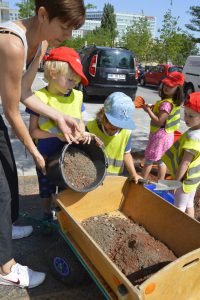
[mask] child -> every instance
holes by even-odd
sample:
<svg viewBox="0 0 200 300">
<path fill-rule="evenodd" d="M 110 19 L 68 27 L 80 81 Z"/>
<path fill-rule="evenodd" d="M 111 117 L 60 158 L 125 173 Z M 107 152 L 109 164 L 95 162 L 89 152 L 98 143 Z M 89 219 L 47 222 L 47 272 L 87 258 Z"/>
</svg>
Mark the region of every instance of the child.
<svg viewBox="0 0 200 300">
<path fill-rule="evenodd" d="M 104 103 L 104 107 L 97 113 L 96 119 L 87 123 L 86 126 L 89 132 L 94 134 L 103 141 L 105 147 L 105 151 L 108 159 L 108 167 L 107 174 L 112 175 L 119 175 L 123 173 L 124 163 L 130 175 L 130 177 L 134 179 L 137 184 L 138 179 L 142 177 L 137 174 L 134 165 L 133 159 L 131 153 L 131 130 L 135 128 L 135 125 L 132 119 L 132 115 L 134 108 L 133 102 L 130 97 L 121 92 L 115 92 L 108 96 Z"/>
<path fill-rule="evenodd" d="M 181 180 L 183 183 L 182 187 L 175 191 L 175 206 L 179 208 L 182 211 L 187 213 L 190 217 L 194 218 L 194 198 L 197 188 L 200 183 L 200 92 L 196 92 L 191 94 L 184 104 L 184 117 L 186 125 L 191 128 L 183 134 L 175 143 L 164 155 L 162 159 L 167 166 L 173 178 L 177 180 Z"/>
<path fill-rule="evenodd" d="M 44 88 L 35 92 L 36 96 L 40 98 L 42 102 L 74 118 L 79 121 L 79 125 L 83 133 L 85 128 L 82 118 L 83 95 L 80 91 L 73 89 L 81 80 L 83 85 L 88 84 L 88 80 L 83 73 L 79 55 L 75 50 L 65 47 L 60 47 L 50 50 L 49 56 L 46 57 L 46 61 L 44 69 L 44 76 L 49 85 Z M 46 159 L 51 155 L 55 154 L 64 144 L 66 141 L 54 122 L 47 118 L 42 116 L 39 116 L 32 112 L 30 116 L 30 123 L 29 128 L 30 134 L 36 141 L 37 147 L 39 151 L 44 157 Z M 49 183 L 47 177 L 37 168 L 37 172 L 39 184 L 40 196 L 44 201 L 44 215 L 43 219 L 50 222 L 53 218 L 51 210 L 51 195 L 56 191 L 56 186 Z M 78 138 L 82 140 L 82 136 Z"/>
<path fill-rule="evenodd" d="M 148 104 L 144 104 L 143 109 L 147 112 L 151 119 L 149 139 L 145 153 L 145 159 L 144 166 L 142 172 L 142 176 L 147 179 L 152 167 L 154 161 L 158 166 L 158 179 L 164 179 L 166 172 L 166 167 L 161 160 L 162 155 L 166 152 L 173 143 L 174 139 L 174 131 L 178 130 L 180 123 L 180 106 L 183 100 L 183 93 L 184 75 L 178 72 L 171 72 L 166 78 L 162 80 L 161 88 L 159 94 L 162 99 L 156 102 L 152 109 Z"/>
</svg>

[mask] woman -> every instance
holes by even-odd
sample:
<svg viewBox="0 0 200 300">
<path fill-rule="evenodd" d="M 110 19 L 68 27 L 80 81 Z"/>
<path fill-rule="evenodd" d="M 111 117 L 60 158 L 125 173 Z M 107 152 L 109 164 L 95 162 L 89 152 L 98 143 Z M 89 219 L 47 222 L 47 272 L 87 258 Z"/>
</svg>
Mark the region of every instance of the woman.
<svg viewBox="0 0 200 300">
<path fill-rule="evenodd" d="M 45 163 L 43 158 L 35 146 L 22 120 L 19 110 L 19 102 L 21 98 L 26 106 L 42 115 L 47 116 L 58 124 L 68 142 L 75 141 L 75 132 L 80 130 L 78 124 L 71 118 L 63 115 L 59 112 L 45 105 L 31 93 L 31 85 L 37 71 L 42 55 L 45 51 L 48 45 L 52 47 L 56 47 L 65 40 L 71 37 L 72 30 L 78 28 L 84 23 L 85 17 L 85 8 L 82 0 L 35 0 L 36 12 L 36 16 L 28 19 L 5 23 L 0 25 L 0 92 L 4 113 L 8 121 L 13 128 L 16 134 L 31 154 L 37 166 L 45 173 Z M 15 285 L 21 287 L 34 287 L 42 283 L 45 278 L 45 274 L 40 272 L 36 272 L 15 262 L 12 253 L 11 243 L 12 239 L 12 223 L 16 221 L 18 214 L 18 184 L 16 167 L 6 127 L 1 116 L 0 119 L 0 226 L 0 284 L 9 285 Z M 28 71 L 24 74 L 27 65 L 29 65 Z M 11 218 L 11 206 L 12 208 L 12 221 Z"/>
</svg>

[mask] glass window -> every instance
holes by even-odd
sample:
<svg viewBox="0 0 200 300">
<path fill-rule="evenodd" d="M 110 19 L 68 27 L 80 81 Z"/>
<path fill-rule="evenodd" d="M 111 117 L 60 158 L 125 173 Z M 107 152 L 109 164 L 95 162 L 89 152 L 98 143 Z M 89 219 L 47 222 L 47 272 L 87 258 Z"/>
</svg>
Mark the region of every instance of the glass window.
<svg viewBox="0 0 200 300">
<path fill-rule="evenodd" d="M 99 59 L 99 66 L 102 67 L 111 68 L 130 69 L 134 69 L 134 61 L 131 52 L 127 51 L 117 51 L 107 50 L 103 50 L 100 52 Z"/>
</svg>

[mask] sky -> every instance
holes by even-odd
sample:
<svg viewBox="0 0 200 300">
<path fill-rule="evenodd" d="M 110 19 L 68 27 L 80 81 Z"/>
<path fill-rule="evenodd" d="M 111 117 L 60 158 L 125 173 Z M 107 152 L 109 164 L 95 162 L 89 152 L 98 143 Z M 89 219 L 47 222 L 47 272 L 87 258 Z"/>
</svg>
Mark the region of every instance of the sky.
<svg viewBox="0 0 200 300">
<path fill-rule="evenodd" d="M 97 7 L 97 10 L 103 10 L 104 4 L 109 3 L 114 6 L 115 12 L 140 14 L 143 13 L 148 16 L 155 16 L 157 19 L 157 29 L 162 27 L 163 16 L 168 9 L 172 9 L 172 15 L 175 17 L 179 17 L 178 21 L 178 25 L 184 30 L 186 29 L 184 25 L 190 23 L 191 16 L 188 12 L 190 6 L 200 6 L 200 0 L 105 0 L 107 1 L 101 0 L 84 0 L 85 4 L 90 3 Z M 9 0 L 10 7 L 15 7 L 15 3 L 21 0 Z M 193 32 L 196 38 L 198 33 Z M 171 4 L 172 1 L 172 6 Z"/>
</svg>

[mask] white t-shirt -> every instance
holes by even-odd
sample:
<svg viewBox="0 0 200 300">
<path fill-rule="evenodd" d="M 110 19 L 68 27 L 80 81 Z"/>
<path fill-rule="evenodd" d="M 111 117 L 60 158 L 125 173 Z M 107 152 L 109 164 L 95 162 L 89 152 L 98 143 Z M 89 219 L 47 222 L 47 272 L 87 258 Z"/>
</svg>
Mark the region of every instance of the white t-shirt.
<svg viewBox="0 0 200 300">
<path fill-rule="evenodd" d="M 188 131 L 188 135 L 190 139 L 195 140 L 199 142 L 200 142 L 200 129 L 194 130 L 189 129 Z M 193 150 L 186 149 L 184 150 L 194 155 L 197 153 L 195 152 L 197 151 Z"/>
</svg>

